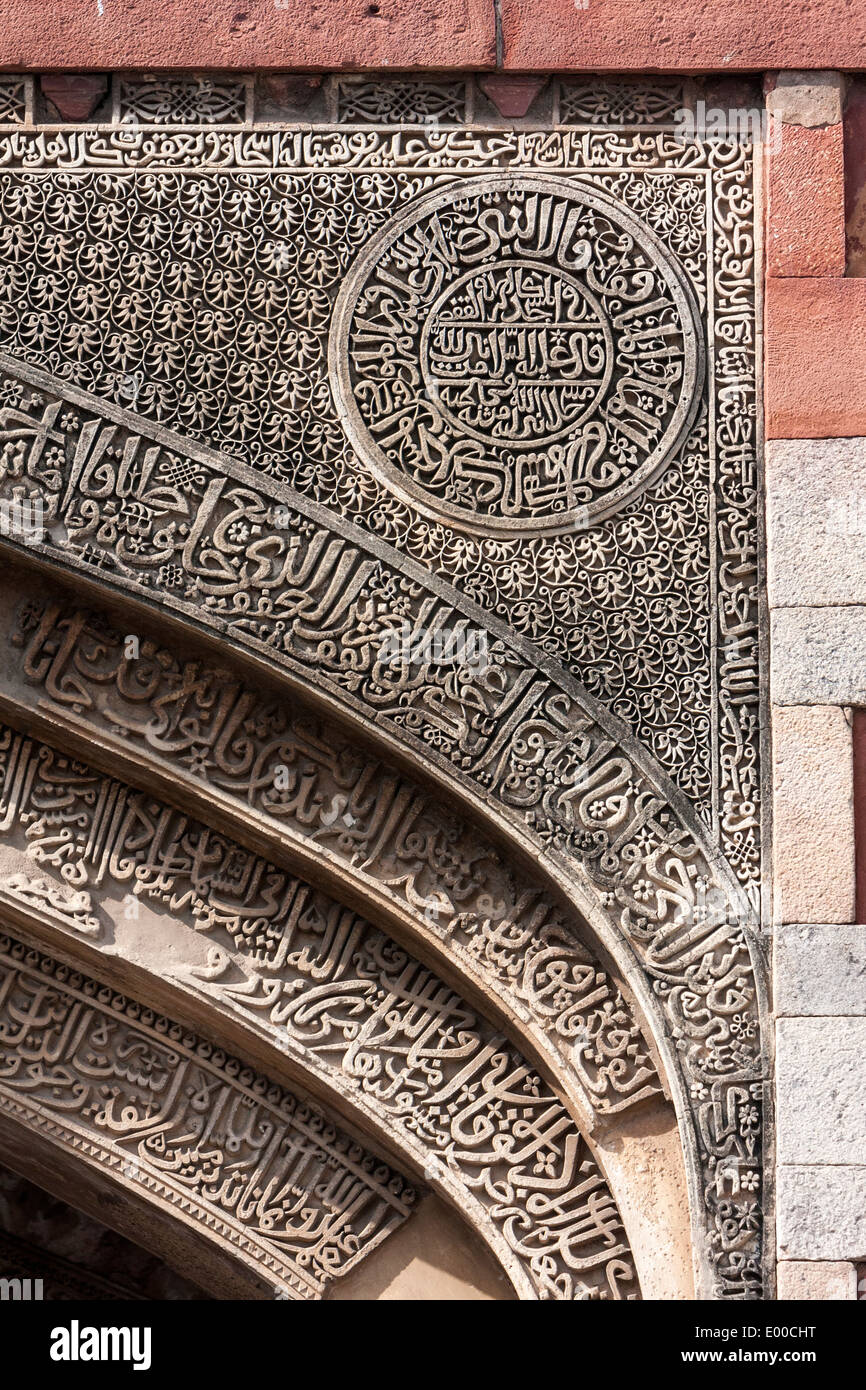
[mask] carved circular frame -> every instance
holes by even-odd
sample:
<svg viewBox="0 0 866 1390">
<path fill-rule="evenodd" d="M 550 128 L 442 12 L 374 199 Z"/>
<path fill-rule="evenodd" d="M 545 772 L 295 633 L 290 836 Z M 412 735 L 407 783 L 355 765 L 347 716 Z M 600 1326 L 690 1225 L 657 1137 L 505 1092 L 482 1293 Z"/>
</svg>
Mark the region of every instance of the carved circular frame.
<svg viewBox="0 0 866 1390">
<path fill-rule="evenodd" d="M 695 294 L 673 257 L 658 236 L 614 198 L 581 180 L 549 175 L 507 173 L 465 179 L 416 199 L 373 237 L 344 278 L 333 310 L 328 349 L 330 383 L 337 411 L 347 435 L 361 457 L 386 486 L 403 501 L 434 521 L 446 520 L 458 526 L 495 535 L 512 535 L 527 531 L 547 536 L 603 519 L 617 512 L 656 478 L 687 437 L 699 408 L 706 367 L 706 351 Z M 684 380 L 674 414 L 657 445 L 630 477 L 593 502 L 549 517 L 509 519 L 434 500 L 428 492 L 393 465 L 372 437 L 358 407 L 351 384 L 349 355 L 352 321 L 358 301 L 378 259 L 408 230 L 427 215 L 470 196 L 512 189 L 557 195 L 596 209 L 625 230 L 663 274 L 676 307 L 684 338 Z M 464 426 L 465 434 L 481 440 L 485 436 Z M 438 301 L 431 307 L 423 337 L 427 332 Z M 419 373 L 423 373 L 423 351 L 419 351 Z M 506 263 L 500 259 L 492 268 Z"/>
</svg>

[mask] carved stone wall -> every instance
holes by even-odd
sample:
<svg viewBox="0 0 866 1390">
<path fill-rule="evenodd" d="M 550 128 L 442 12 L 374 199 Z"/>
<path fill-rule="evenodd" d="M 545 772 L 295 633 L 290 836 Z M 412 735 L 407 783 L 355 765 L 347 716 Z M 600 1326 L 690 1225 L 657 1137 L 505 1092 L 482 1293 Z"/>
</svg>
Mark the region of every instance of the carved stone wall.
<svg viewBox="0 0 866 1390">
<path fill-rule="evenodd" d="M 254 1030 L 263 1031 L 300 1069 L 375 1117 L 432 1181 L 440 1181 L 500 1250 L 506 1266 L 541 1297 L 627 1296 L 635 1276 L 614 1201 L 565 1109 L 533 1068 L 432 973 L 348 909 L 182 814 L 6 729 L 0 735 L 5 839 L 9 846 L 21 841 L 43 874 L 31 879 L 25 870 L 6 874 L 0 884 L 0 899 L 122 951 L 109 904 L 124 897 L 134 920 L 138 899 L 213 940 L 204 965 L 190 964 L 182 954 L 165 965 L 165 975 L 237 1014 Z"/>
<path fill-rule="evenodd" d="M 3 699 L 23 728 L 52 719 L 103 760 L 115 745 L 156 779 L 174 757 L 198 808 L 211 793 L 222 825 L 248 808 L 251 835 L 269 836 L 349 899 L 359 890 L 384 920 L 436 952 L 562 1077 L 571 1102 L 603 1116 L 665 1090 L 676 1105 L 689 1179 L 699 1296 L 760 1297 L 765 1270 L 760 1189 L 767 1055 L 763 1042 L 762 841 L 754 175 L 748 142 L 682 136 L 695 84 L 553 80 L 526 121 L 504 121 L 474 81 L 332 79 L 311 95 L 302 120 L 247 79 L 138 81 L 117 76 L 89 126 L 41 127 L 32 91 L 13 85 L 0 180 L 0 504 L 34 525 L 0 528 L 0 546 L 128 613 L 129 628 L 46 601 L 17 614 L 22 670 L 4 678 Z M 156 857 L 127 863 L 162 885 L 160 816 L 200 865 L 186 888 L 158 888 L 231 943 L 210 984 L 242 948 L 266 971 L 289 950 L 270 934 L 267 900 L 283 923 L 309 890 L 281 887 L 230 923 L 200 890 L 213 845 L 225 883 L 288 884 L 284 873 L 168 808 L 145 810 L 146 797 L 59 762 L 51 794 L 137 809 L 124 831 Z M 67 883 L 19 884 L 33 911 L 99 941 L 90 859 L 58 805 L 61 839 L 37 816 L 26 836 Z M 129 658 L 123 643 L 142 609 L 308 697 L 329 714 L 328 733 L 230 675 L 184 662 L 170 634 Z M 500 1227 L 536 1295 L 573 1297 L 582 1280 L 534 1245 L 540 1231 L 525 1215 Z M 6 823 L 15 824 L 27 769 L 58 755 L 33 753 L 8 773 Z M 537 877 L 504 871 L 497 844 L 535 861 Z M 373 762 L 346 751 L 352 727 L 374 746 Z M 417 789 L 426 777 L 445 799 L 445 817 Z M 610 1267 L 598 1284 L 614 1294 L 631 1276 Z"/>
<path fill-rule="evenodd" d="M 462 976 L 476 977 L 482 993 L 518 1016 L 539 1050 L 568 1069 L 562 1084 L 585 1100 L 586 1120 L 614 1115 L 662 1089 L 649 1047 L 625 997 L 581 939 L 580 924 L 559 909 L 539 876 L 504 863 L 501 850 L 422 787 L 371 754 L 365 756 L 343 730 L 285 696 L 278 699 L 244 684 L 244 676 L 197 659 L 181 662 L 171 650 L 144 639 L 137 657 L 127 657 L 125 637 L 104 615 L 70 607 L 35 594 L 32 575 L 9 575 L 0 607 L 9 602 L 8 659 L 0 672 L 0 696 L 12 717 L 38 724 L 49 739 L 78 737 L 108 770 L 135 750 L 130 776 L 158 769 L 163 787 L 215 816 L 218 795 L 230 809 L 233 834 L 248 841 L 251 826 L 271 837 L 275 854 L 294 847 L 301 867 L 325 875 L 324 850 L 332 867 L 333 890 L 339 894 L 379 890 L 371 904 L 380 911 L 383 893 L 400 909 L 399 923 L 439 946 L 444 962 L 458 958 Z"/>
<path fill-rule="evenodd" d="M 203 1224 L 212 1239 L 233 1248 L 273 1286 L 274 1293 L 291 1299 L 318 1297 L 330 1280 L 349 1268 L 407 1215 L 415 1196 L 404 1180 L 329 1123 L 320 1113 L 183 1028 L 4 935 L 0 940 L 0 1109 L 8 1119 L 43 1134 L 84 1161 L 113 1171 L 118 1181 L 147 1190 L 149 1200 Z"/>
</svg>

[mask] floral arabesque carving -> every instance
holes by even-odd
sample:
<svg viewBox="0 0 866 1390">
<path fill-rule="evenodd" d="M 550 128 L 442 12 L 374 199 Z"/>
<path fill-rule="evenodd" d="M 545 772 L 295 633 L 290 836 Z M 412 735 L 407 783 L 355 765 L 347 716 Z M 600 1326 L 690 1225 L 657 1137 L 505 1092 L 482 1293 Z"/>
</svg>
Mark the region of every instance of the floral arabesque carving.
<svg viewBox="0 0 866 1390">
<path fill-rule="evenodd" d="M 0 317 L 6 342 L 17 354 L 110 400 L 239 457 L 404 550 L 562 662 L 593 695 L 614 710 L 687 794 L 756 899 L 760 880 L 757 481 L 752 163 L 749 147 L 678 139 L 669 116 L 682 97 L 674 86 L 654 131 L 622 125 L 657 109 L 659 93 L 630 85 L 631 105 L 616 108 L 616 125 L 601 127 L 597 100 L 584 129 L 491 130 L 403 128 L 191 129 L 30 131 L 7 135 L 0 189 Z M 555 536 L 488 536 L 444 513 L 425 515 L 371 471 L 347 438 L 334 403 L 327 365 L 329 327 L 339 287 L 372 240 L 413 201 L 502 173 L 525 179 L 547 178 L 610 201 L 662 248 L 647 269 L 668 258 L 700 307 L 712 371 L 691 432 L 669 456 L 660 475 L 616 514 L 594 524 L 554 525 Z M 602 463 L 631 475 L 640 444 L 626 436 Z M 378 88 L 384 105 L 398 89 L 387 83 Z M 508 474 L 523 468 L 518 448 Z"/>
</svg>

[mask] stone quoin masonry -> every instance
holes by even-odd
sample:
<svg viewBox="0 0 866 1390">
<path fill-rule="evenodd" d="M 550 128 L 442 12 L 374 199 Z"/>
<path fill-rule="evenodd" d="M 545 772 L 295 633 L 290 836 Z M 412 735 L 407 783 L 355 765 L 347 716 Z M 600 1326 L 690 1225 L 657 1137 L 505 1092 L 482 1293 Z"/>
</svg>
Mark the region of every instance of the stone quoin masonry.
<svg viewBox="0 0 866 1390">
<path fill-rule="evenodd" d="M 17 1215 L 0 1234 L 3 1270 L 79 1296 L 254 1299 L 857 1300 L 866 1267 L 866 150 L 866 10 L 839 0 L 664 4 L 651 15 L 631 0 L 457 0 L 179 5 L 157 0 L 0 3 L 0 1183 Z M 44 1236 L 72 1221 L 93 1255 L 87 1270 Z"/>
</svg>

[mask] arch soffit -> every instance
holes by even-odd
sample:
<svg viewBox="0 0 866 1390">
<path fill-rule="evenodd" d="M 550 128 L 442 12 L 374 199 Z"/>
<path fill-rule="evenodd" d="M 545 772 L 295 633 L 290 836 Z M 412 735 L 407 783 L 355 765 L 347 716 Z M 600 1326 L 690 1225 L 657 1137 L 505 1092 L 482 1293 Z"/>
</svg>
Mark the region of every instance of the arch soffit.
<svg viewBox="0 0 866 1390">
<path fill-rule="evenodd" d="M 331 1283 L 367 1257 L 412 1213 L 418 1194 L 412 1182 L 310 1103 L 183 1025 L 117 991 L 78 967 L 46 953 L 10 924 L 5 910 L 0 928 L 0 1053 L 5 1058 L 0 1086 L 0 1153 L 47 1188 L 103 1216 L 107 1208 L 120 1228 L 160 1254 L 187 1249 L 217 1297 L 319 1299 Z"/>
</svg>

